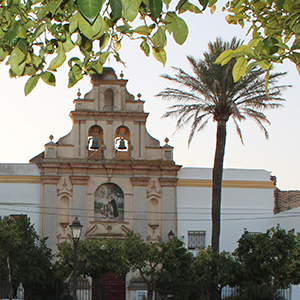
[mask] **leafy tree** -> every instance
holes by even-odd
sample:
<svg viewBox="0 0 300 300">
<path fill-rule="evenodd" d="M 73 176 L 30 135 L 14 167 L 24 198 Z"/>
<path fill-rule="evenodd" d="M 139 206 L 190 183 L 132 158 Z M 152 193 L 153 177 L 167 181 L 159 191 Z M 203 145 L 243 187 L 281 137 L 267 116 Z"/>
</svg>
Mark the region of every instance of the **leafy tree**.
<svg viewBox="0 0 300 300">
<path fill-rule="evenodd" d="M 287 232 L 278 226 L 268 230 L 264 233 L 256 235 L 253 235 L 246 230 L 238 241 L 238 246 L 234 253 L 235 256 L 241 267 L 242 273 L 240 280 L 240 285 L 245 287 L 254 286 L 268 287 L 269 292 L 272 296 L 272 299 L 276 299 L 276 290 L 288 288 L 295 281 L 291 275 L 291 270 L 295 263 L 300 258 L 295 256 L 296 238 L 294 232 Z"/>
<path fill-rule="evenodd" d="M 25 297 L 30 297 L 34 293 L 37 300 L 43 295 L 38 295 L 34 292 L 42 286 L 46 290 L 52 285 L 55 279 L 52 266 L 52 257 L 51 250 L 46 246 L 45 239 L 40 239 L 35 230 L 32 224 L 30 224 L 30 219 L 25 216 L 19 216 L 18 218 L 14 219 L 7 217 L 0 218 L 0 276 L 2 280 L 8 280 L 10 284 L 10 299 L 14 296 L 13 291 L 15 291 L 20 282 L 23 284 L 26 293 Z"/>
<path fill-rule="evenodd" d="M 141 277 L 147 286 L 147 294 L 148 300 L 152 300 L 154 296 L 154 291 L 156 290 L 163 296 L 171 295 L 176 299 L 188 299 L 191 293 L 191 283 L 192 273 L 188 273 L 191 271 L 191 264 L 193 260 L 192 256 L 177 238 L 173 238 L 166 243 L 162 242 L 146 243 L 139 234 L 129 233 L 127 237 L 124 241 L 126 259 L 131 267 L 131 271 L 135 272 L 137 271 L 139 276 Z M 185 286 L 182 282 L 186 282 Z"/>
<path fill-rule="evenodd" d="M 193 273 L 191 272 L 193 257 L 178 239 L 174 238 L 170 241 L 166 243 L 145 243 L 139 234 L 129 233 L 124 240 L 110 239 L 103 240 L 99 239 L 88 239 L 80 242 L 78 250 L 78 274 L 95 278 L 106 274 L 125 275 L 131 271 L 137 271 L 147 286 L 148 295 L 148 299 L 153 299 L 155 288 L 163 295 L 174 295 L 175 299 L 186 299 L 191 292 Z M 56 268 L 62 279 L 67 279 L 72 274 L 73 268 L 73 246 L 69 243 L 65 242 L 58 245 L 58 250 Z M 191 283 L 183 285 L 182 282 Z"/>
<path fill-rule="evenodd" d="M 262 76 L 266 71 L 254 66 L 251 71 L 247 76 L 243 76 L 238 82 L 234 82 L 232 75 L 233 62 L 223 66 L 214 63 L 216 59 L 224 50 L 235 49 L 241 44 L 235 37 L 231 42 L 223 42 L 220 37 L 213 43 L 208 43 L 209 51 L 204 53 L 204 59 L 195 60 L 192 56 L 187 56 L 188 60 L 191 65 L 194 75 L 190 75 L 180 68 L 174 68 L 178 73 L 173 77 L 165 73 L 162 77 L 182 87 L 182 89 L 168 87 L 157 95 L 167 100 L 174 100 L 178 102 L 170 107 L 163 117 L 178 117 L 177 126 L 178 129 L 191 123 L 191 130 L 188 141 L 189 145 L 196 132 L 203 130 L 211 119 L 216 122 L 217 128 L 216 144 L 213 171 L 212 206 L 212 247 L 215 252 L 219 252 L 220 225 L 222 180 L 227 128 L 227 123 L 231 117 L 235 125 L 238 134 L 243 143 L 241 131 L 238 123 L 248 118 L 254 120 L 263 131 L 267 139 L 268 133 L 263 123 L 269 124 L 267 117 L 262 111 L 266 109 L 272 109 L 280 107 L 282 102 L 281 93 L 286 86 L 276 86 L 277 82 L 285 73 L 275 73 L 270 75 L 269 80 L 269 89 L 267 94 L 265 87 L 265 82 Z"/>
<path fill-rule="evenodd" d="M 196 280 L 196 275 L 194 267 L 194 262 L 195 260 L 192 254 L 186 249 L 181 241 L 174 237 L 168 242 L 164 246 L 165 251 L 162 263 L 158 280 L 156 284 L 155 290 L 159 292 L 161 296 L 167 299 L 171 296 L 175 300 L 181 300 L 196 299 L 199 289 Z"/>
<path fill-rule="evenodd" d="M 55 71 L 67 61 L 69 68 L 69 78 L 68 87 L 71 87 L 86 74 L 102 73 L 103 66 L 108 56 L 112 53 L 117 61 L 122 62 L 119 52 L 124 37 L 141 41 L 140 48 L 148 57 L 152 49 L 155 58 L 164 64 L 166 60 L 165 46 L 167 42 L 166 33 L 170 33 L 178 44 L 183 44 L 189 31 L 185 22 L 178 14 L 188 10 L 199 14 L 200 9 L 186 1 L 178 4 L 175 10 L 169 10 L 170 0 L 135 1 L 131 0 L 51 0 L 16 0 L 10 1 L 4 0 L 0 5 L 0 61 L 5 61 L 10 67 L 9 73 L 11 77 L 30 76 L 25 87 L 25 94 L 29 94 L 40 79 L 50 85 L 55 85 Z M 78 49 L 76 54 L 67 59 L 67 54 L 74 49 Z M 206 4 L 206 0 L 201 0 Z"/>
<path fill-rule="evenodd" d="M 187 37 L 188 29 L 185 21 L 178 15 L 187 11 L 194 13 L 199 13 L 210 7 L 211 12 L 215 12 L 217 0 L 198 0 L 199 6 L 193 4 L 187 0 L 178 0 L 174 2 L 167 0 L 136 1 L 130 0 L 17 0 L 11 1 L 3 0 L 0 7 L 0 59 L 10 66 L 10 77 L 30 76 L 25 87 L 25 94 L 30 93 L 40 79 L 50 85 L 55 85 L 55 72 L 67 61 L 69 69 L 69 87 L 74 86 L 85 74 L 102 73 L 103 66 L 109 55 L 113 54 L 117 61 L 123 62 L 119 53 L 123 39 L 140 40 L 140 49 L 149 57 L 151 50 L 156 59 L 164 64 L 166 60 L 165 47 L 167 43 L 167 32 L 171 35 L 178 44 L 183 44 Z M 278 0 L 230 0 L 223 9 L 229 12 L 226 19 L 229 24 L 251 24 L 252 39 L 248 45 L 243 45 L 233 52 L 227 53 L 219 62 L 226 63 L 233 57 L 237 57 L 235 69 L 235 80 L 241 77 L 247 69 L 251 69 L 253 61 L 258 63 L 262 68 L 270 70 L 273 62 L 280 63 L 287 58 L 300 67 L 298 14 L 300 6 L 297 0 L 282 1 Z M 74 48 L 80 51 L 73 52 Z"/>
<path fill-rule="evenodd" d="M 130 268 L 123 256 L 123 248 L 121 240 L 113 239 L 101 240 L 103 239 L 87 239 L 82 241 L 78 245 L 78 273 L 84 276 L 99 277 L 103 275 L 111 273 L 117 275 L 126 275 L 129 271 Z M 65 242 L 58 245 L 58 249 L 56 267 L 58 273 L 62 279 L 67 279 L 73 273 L 73 254 L 74 252 L 72 244 Z"/>
<path fill-rule="evenodd" d="M 300 3 L 296 0 L 289 0 L 285 1 L 277 0 L 229 0 L 224 8 L 229 13 L 226 18 L 227 22 L 231 24 L 250 25 L 249 33 L 252 33 L 252 38 L 247 45 L 242 45 L 234 50 L 226 50 L 219 58 L 217 62 L 226 63 L 232 58 L 237 58 L 234 70 L 234 77 L 237 81 L 245 72 L 249 71 L 254 63 L 258 64 L 262 69 L 270 70 L 274 63 L 281 63 L 287 59 L 294 63 L 300 72 L 300 26 L 298 21 L 300 8 Z"/>
<path fill-rule="evenodd" d="M 239 272 L 239 267 L 233 257 L 230 253 L 224 251 L 219 253 L 213 251 L 211 247 L 206 248 L 208 249 L 200 249 L 197 256 L 195 260 L 195 272 L 196 272 L 198 288 L 204 296 L 210 296 L 214 299 L 221 299 L 221 294 L 223 287 L 228 286 L 235 286 Z"/>
</svg>

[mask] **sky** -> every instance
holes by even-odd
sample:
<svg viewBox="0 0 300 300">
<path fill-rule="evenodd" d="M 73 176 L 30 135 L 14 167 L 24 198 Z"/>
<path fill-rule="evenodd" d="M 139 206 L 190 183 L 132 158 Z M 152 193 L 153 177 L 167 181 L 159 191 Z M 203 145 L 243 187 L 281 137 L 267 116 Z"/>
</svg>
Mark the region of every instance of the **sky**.
<svg viewBox="0 0 300 300">
<path fill-rule="evenodd" d="M 239 26 L 226 24 L 225 17 L 219 6 L 216 12 L 212 16 L 208 10 L 203 15 L 184 14 L 183 16 L 189 28 L 189 37 L 183 46 L 179 46 L 169 36 L 167 48 L 167 62 L 165 66 L 155 60 L 152 56 L 146 57 L 139 48 L 139 43 L 129 41 L 122 44 L 121 56 L 126 63 L 126 67 L 114 61 L 113 56 L 106 65 L 113 68 L 118 76 L 123 71 L 125 79 L 129 80 L 127 86 L 128 91 L 136 97 L 138 93 L 142 95 L 141 99 L 145 101 L 144 110 L 150 114 L 147 121 L 147 131 L 164 145 L 164 138 L 169 137 L 169 144 L 174 147 L 174 159 L 176 163 L 185 167 L 203 167 L 212 168 L 214 155 L 216 124 L 212 123 L 196 135 L 189 147 L 187 141 L 190 127 L 175 132 L 176 119 L 164 119 L 160 118 L 171 103 L 154 96 L 167 87 L 168 82 L 160 77 L 161 74 L 175 75 L 172 66 L 181 68 L 190 73 L 191 69 L 185 56 L 190 55 L 196 58 L 202 58 L 202 53 L 207 50 L 207 44 L 220 36 L 225 41 L 230 41 L 234 35 L 243 40 L 247 40 L 246 31 Z M 57 83 L 56 87 L 49 87 L 41 81 L 29 96 L 24 97 L 24 88 L 27 78 L 9 79 L 7 66 L 0 64 L 0 83 L 1 89 L 0 106 L 0 163 L 28 163 L 30 159 L 44 150 L 44 145 L 50 141 L 48 136 L 53 135 L 55 142 L 71 130 L 72 123 L 68 113 L 74 109 L 73 99 L 77 98 L 78 88 L 83 95 L 91 90 L 90 79 L 87 77 L 70 89 L 67 88 L 67 68 L 64 67 L 56 73 Z M 299 76 L 294 65 L 289 62 L 276 67 L 274 71 L 287 71 L 288 73 L 279 84 L 293 85 L 283 95 L 286 101 L 283 108 L 265 112 L 272 125 L 267 128 L 270 136 L 269 140 L 264 139 L 264 135 L 255 123 L 250 120 L 243 121 L 241 125 L 244 141 L 242 145 L 233 125 L 229 122 L 224 164 L 224 168 L 253 169 L 265 169 L 277 178 L 277 187 L 282 190 L 300 190 L 300 152 L 299 123 L 300 101 L 300 93 Z"/>
</svg>

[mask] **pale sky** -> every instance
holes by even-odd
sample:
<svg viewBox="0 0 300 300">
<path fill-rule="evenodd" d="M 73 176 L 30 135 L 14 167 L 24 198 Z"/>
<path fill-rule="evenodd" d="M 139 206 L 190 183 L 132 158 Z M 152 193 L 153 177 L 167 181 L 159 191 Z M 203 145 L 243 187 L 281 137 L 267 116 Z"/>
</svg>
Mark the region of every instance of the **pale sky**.
<svg viewBox="0 0 300 300">
<path fill-rule="evenodd" d="M 128 91 L 135 96 L 141 92 L 141 99 L 145 101 L 145 111 L 149 113 L 147 128 L 150 134 L 157 139 L 164 145 L 164 138 L 169 137 L 169 144 L 174 147 L 174 159 L 176 163 L 185 167 L 212 167 L 213 163 L 215 144 L 215 123 L 211 123 L 205 130 L 197 134 L 189 148 L 187 142 L 189 127 L 174 134 L 175 128 L 175 119 L 160 119 L 166 107 L 172 104 L 153 96 L 165 88 L 168 83 L 158 76 L 164 73 L 173 74 L 172 66 L 181 67 L 186 71 L 191 72 L 185 55 L 191 55 L 197 58 L 202 57 L 202 53 L 207 50 L 207 43 L 214 40 L 220 35 L 224 41 L 230 41 L 234 35 L 244 40 L 246 31 L 237 26 L 227 24 L 222 13 L 218 12 L 211 16 L 208 10 L 202 15 L 187 14 L 183 15 L 189 27 L 189 37 L 183 46 L 178 45 L 169 38 L 167 49 L 167 62 L 165 68 L 151 56 L 147 58 L 139 48 L 139 43 L 130 42 L 123 45 L 121 56 L 127 63 L 126 68 L 120 64 L 116 63 L 112 57 L 107 65 L 115 69 L 118 76 L 123 69 L 125 79 L 129 80 L 127 87 Z M 26 79 L 9 79 L 8 68 L 2 63 L 0 69 L 1 86 L 0 135 L 1 139 L 0 156 L 0 163 L 28 163 L 30 159 L 44 150 L 44 145 L 49 141 L 49 137 L 52 133 L 55 142 L 71 130 L 72 123 L 68 113 L 74 109 L 73 101 L 77 96 L 77 89 L 81 88 L 82 98 L 91 88 L 90 81 L 87 77 L 71 89 L 67 89 L 67 68 L 60 70 L 57 75 L 57 87 L 50 87 L 41 82 L 29 96 L 25 97 L 23 90 Z M 299 157 L 300 141 L 297 133 L 299 129 L 300 94 L 299 76 L 293 64 L 286 63 L 279 67 L 275 71 L 288 71 L 288 75 L 282 80 L 281 84 L 290 84 L 294 86 L 284 93 L 286 103 L 282 109 L 265 112 L 272 124 L 268 128 L 270 139 L 265 141 L 264 135 L 253 121 L 247 120 L 241 124 L 245 145 L 242 145 L 231 123 L 228 127 L 228 132 L 224 168 L 266 169 L 277 177 L 277 187 L 283 190 L 296 189 L 300 190 L 300 161 Z"/>
</svg>

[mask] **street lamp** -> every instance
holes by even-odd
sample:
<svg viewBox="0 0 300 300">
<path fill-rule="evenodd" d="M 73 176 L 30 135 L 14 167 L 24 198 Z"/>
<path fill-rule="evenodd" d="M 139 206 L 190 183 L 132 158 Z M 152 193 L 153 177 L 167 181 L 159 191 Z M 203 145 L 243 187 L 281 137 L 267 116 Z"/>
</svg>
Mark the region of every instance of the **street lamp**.
<svg viewBox="0 0 300 300">
<path fill-rule="evenodd" d="M 77 217 L 72 221 L 74 222 L 70 225 L 71 229 L 72 236 L 74 247 L 74 252 L 73 271 L 73 300 L 76 300 L 77 296 L 76 297 L 77 289 L 77 250 L 78 244 L 82 230 L 83 225 L 81 225 L 81 224 Z"/>
<path fill-rule="evenodd" d="M 171 229 L 170 232 L 168 234 L 168 239 L 171 240 L 175 235 L 173 231 Z"/>
</svg>

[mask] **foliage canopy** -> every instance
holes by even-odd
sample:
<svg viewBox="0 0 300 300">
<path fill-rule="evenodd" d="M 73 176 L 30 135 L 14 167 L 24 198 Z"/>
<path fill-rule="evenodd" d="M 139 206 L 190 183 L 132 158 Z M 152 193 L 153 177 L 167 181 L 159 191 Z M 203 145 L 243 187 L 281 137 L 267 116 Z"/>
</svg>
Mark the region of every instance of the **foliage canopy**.
<svg viewBox="0 0 300 300">
<path fill-rule="evenodd" d="M 140 48 L 148 57 L 151 51 L 156 59 L 165 65 L 166 59 L 165 48 L 167 44 L 168 34 L 180 45 L 184 43 L 188 34 L 188 28 L 183 18 L 179 15 L 186 12 L 199 14 L 209 7 L 212 12 L 216 9 L 217 0 L 200 0 L 195 4 L 186 0 L 54 0 L 2 0 L 0 7 L 0 61 L 4 61 L 10 68 L 9 73 L 11 77 L 30 76 L 25 86 L 25 94 L 30 93 L 40 79 L 52 86 L 56 85 L 55 72 L 65 63 L 69 66 L 68 79 L 68 87 L 72 87 L 86 74 L 101 73 L 104 65 L 109 55 L 113 54 L 117 61 L 123 62 L 120 53 L 122 42 L 125 37 L 140 41 Z M 243 45 L 234 50 L 227 51 L 218 59 L 219 63 L 225 64 L 232 58 L 236 58 L 236 65 L 241 66 L 234 77 L 237 81 L 256 62 L 262 69 L 271 70 L 273 62 L 280 63 L 287 58 L 300 67 L 300 55 L 298 51 L 300 47 L 298 14 L 300 5 L 298 0 L 281 1 L 263 0 L 231 0 L 223 7 L 228 13 L 226 20 L 231 24 L 251 24 L 250 30 L 252 38 L 248 45 Z"/>
</svg>

